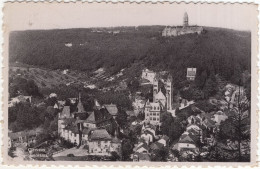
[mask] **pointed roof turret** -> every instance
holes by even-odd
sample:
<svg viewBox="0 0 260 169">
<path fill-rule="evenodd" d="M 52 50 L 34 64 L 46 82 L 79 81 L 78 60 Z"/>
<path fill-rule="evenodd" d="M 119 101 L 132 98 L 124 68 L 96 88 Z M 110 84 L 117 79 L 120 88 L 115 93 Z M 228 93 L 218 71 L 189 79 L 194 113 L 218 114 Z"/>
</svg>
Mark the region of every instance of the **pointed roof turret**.
<svg viewBox="0 0 260 169">
<path fill-rule="evenodd" d="M 101 105 L 100 104 L 97 100 L 98 99 L 94 99 L 94 109 L 100 110 L 101 109 Z"/>
<path fill-rule="evenodd" d="M 172 82 L 173 79 L 171 75 L 169 74 L 167 78 L 167 82 Z"/>
<path fill-rule="evenodd" d="M 81 101 L 81 95 L 79 92 L 79 101 L 77 105 L 77 112 L 80 113 L 85 113 L 86 112 L 83 105 Z"/>
<path fill-rule="evenodd" d="M 156 73 L 154 79 L 154 81 L 159 81 L 159 75 L 160 74 Z"/>
</svg>

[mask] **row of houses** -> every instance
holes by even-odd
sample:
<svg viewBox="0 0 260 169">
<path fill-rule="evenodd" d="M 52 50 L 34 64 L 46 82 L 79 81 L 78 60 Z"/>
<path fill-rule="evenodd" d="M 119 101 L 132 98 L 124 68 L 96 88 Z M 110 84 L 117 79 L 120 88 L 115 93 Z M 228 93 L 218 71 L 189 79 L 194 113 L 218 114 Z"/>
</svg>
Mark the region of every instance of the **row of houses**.
<svg viewBox="0 0 260 169">
<path fill-rule="evenodd" d="M 115 119 L 118 113 L 118 110 L 116 106 L 112 104 L 106 105 L 101 106 L 96 100 L 95 105 L 92 112 L 86 112 L 81 101 L 80 95 L 79 100 L 77 107 L 77 112 L 70 112 L 70 106 L 64 106 L 63 110 L 59 113 L 58 128 L 58 132 L 61 138 L 73 143 L 79 147 L 87 146 L 86 153 L 93 155 L 110 155 L 114 151 L 121 155 L 121 140 L 118 139 L 118 127 Z"/>
</svg>

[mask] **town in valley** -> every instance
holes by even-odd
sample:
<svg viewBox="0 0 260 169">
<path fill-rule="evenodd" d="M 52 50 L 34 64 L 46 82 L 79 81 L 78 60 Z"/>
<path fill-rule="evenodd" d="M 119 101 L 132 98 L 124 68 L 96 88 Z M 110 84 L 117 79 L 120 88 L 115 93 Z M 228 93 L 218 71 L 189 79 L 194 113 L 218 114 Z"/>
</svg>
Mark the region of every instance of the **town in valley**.
<svg viewBox="0 0 260 169">
<path fill-rule="evenodd" d="M 189 25 L 189 18 L 188 13 L 184 13 L 182 26 L 147 26 L 77 29 L 73 30 L 29 31 L 13 32 L 10 37 L 9 86 L 8 111 L 8 156 L 14 160 L 35 161 L 94 161 L 171 162 L 246 162 L 250 161 L 250 135 L 251 131 L 250 112 L 251 83 L 250 66 L 250 32 L 237 31 L 221 28 L 204 27 L 195 25 Z M 66 39 L 58 41 L 53 35 Z M 74 32 L 76 37 L 70 37 Z"/>
</svg>

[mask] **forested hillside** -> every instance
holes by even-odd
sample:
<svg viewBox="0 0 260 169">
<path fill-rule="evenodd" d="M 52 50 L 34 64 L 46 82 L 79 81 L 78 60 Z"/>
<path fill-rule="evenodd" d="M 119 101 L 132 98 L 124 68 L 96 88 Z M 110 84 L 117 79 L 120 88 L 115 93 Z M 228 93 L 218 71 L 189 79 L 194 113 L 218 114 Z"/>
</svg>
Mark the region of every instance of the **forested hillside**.
<svg viewBox="0 0 260 169">
<path fill-rule="evenodd" d="M 251 40 L 251 36 L 250 32 L 245 32 L 219 28 L 213 28 L 205 27 L 205 32 L 201 35 L 194 34 L 168 38 L 161 37 L 161 32 L 164 26 L 141 26 L 137 27 L 127 27 L 95 29 L 82 29 L 50 30 L 20 31 L 10 33 L 10 62 L 20 62 L 32 65 L 55 69 L 61 69 L 66 68 L 87 71 L 94 71 L 101 67 L 105 68 L 105 70 L 113 74 L 118 73 L 121 69 L 134 67 L 138 71 L 145 67 L 154 70 L 169 70 L 173 75 L 174 80 L 179 80 L 185 78 L 186 70 L 187 67 L 194 67 L 198 68 L 198 77 L 203 72 L 218 74 L 226 79 L 231 80 L 246 70 L 250 72 Z"/>
</svg>

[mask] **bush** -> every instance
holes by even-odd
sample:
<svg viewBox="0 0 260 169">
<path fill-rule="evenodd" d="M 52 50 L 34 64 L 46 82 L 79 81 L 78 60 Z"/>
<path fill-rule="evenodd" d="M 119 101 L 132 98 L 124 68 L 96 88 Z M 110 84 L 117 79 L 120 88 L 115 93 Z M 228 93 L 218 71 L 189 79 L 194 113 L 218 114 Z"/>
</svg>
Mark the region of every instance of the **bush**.
<svg viewBox="0 0 260 169">
<path fill-rule="evenodd" d="M 74 154 L 67 154 L 67 157 L 75 157 Z"/>
</svg>

